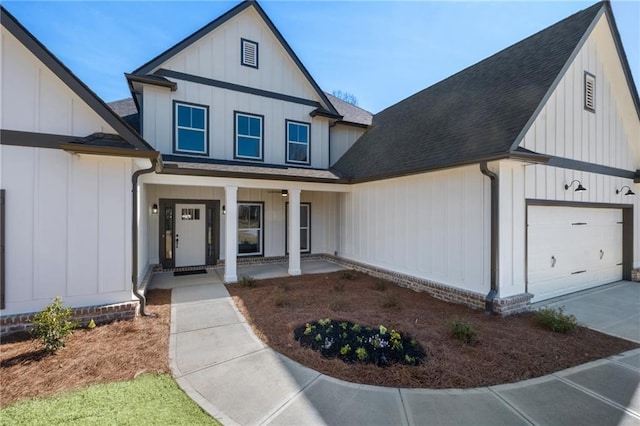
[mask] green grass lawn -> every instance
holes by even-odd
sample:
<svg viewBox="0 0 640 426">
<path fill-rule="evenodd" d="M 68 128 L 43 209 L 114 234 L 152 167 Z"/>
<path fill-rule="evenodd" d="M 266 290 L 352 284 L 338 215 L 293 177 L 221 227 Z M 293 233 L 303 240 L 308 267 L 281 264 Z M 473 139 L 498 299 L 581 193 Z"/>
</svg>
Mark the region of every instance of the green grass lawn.
<svg viewBox="0 0 640 426">
<path fill-rule="evenodd" d="M 146 374 L 127 382 L 94 385 L 83 389 L 46 398 L 38 398 L 18 403 L 0 410 L 0 424 L 7 425 L 137 425 L 221 425 L 216 420 L 208 415 L 182 391 L 169 375 Z"/>
</svg>

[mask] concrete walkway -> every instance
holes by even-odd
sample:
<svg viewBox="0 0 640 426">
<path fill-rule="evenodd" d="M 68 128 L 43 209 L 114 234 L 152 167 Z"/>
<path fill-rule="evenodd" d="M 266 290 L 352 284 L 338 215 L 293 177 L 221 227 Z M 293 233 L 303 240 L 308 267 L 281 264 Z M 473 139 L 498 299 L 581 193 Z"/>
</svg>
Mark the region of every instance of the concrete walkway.
<svg viewBox="0 0 640 426">
<path fill-rule="evenodd" d="M 152 287 L 163 286 L 163 282 L 174 281 L 170 343 L 170 361 L 173 374 L 182 389 L 205 410 L 227 426 L 270 424 L 297 425 L 527 425 L 640 425 L 640 349 L 559 372 L 552 375 L 513 384 L 466 390 L 439 390 L 386 388 L 354 384 L 331 378 L 303 366 L 273 351 L 256 337 L 216 275 L 210 274 L 154 279 Z"/>
</svg>

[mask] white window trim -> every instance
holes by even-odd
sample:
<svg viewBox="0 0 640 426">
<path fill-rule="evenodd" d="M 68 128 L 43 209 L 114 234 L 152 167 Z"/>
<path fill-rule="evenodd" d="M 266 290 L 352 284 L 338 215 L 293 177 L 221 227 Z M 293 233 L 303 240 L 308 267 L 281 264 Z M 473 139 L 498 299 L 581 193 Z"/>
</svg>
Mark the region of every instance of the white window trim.
<svg viewBox="0 0 640 426">
<path fill-rule="evenodd" d="M 259 246 L 260 250 L 258 252 L 246 253 L 240 253 L 239 247 L 241 243 L 240 239 L 238 237 L 237 248 L 237 257 L 256 256 L 262 256 L 264 252 L 264 246 L 263 248 L 264 240 L 264 204 L 256 202 L 237 202 L 237 211 L 239 212 L 241 206 L 256 206 L 260 207 L 260 216 L 259 220 L 260 228 L 240 228 L 239 222 L 237 225 L 237 231 L 238 235 L 241 230 L 259 230 Z M 236 220 L 240 220 L 237 217 Z"/>
<path fill-rule="evenodd" d="M 263 160 L 263 136 L 264 131 L 263 126 L 263 116 L 250 114 L 249 113 L 235 112 L 235 158 L 243 159 L 258 160 Z M 238 121 L 240 116 L 251 118 L 256 118 L 260 120 L 260 137 L 258 137 L 247 135 L 240 135 Z M 240 136 L 251 139 L 258 140 L 259 142 L 259 155 L 258 157 L 239 155 L 239 138 Z"/>
<path fill-rule="evenodd" d="M 310 123 L 299 122 L 291 120 L 286 120 L 286 157 L 285 162 L 290 163 L 309 165 L 310 163 Z M 289 135 L 289 124 L 292 124 L 300 126 L 306 127 L 307 131 L 307 143 L 302 143 L 295 141 L 291 141 Z M 290 144 L 306 145 L 306 155 L 307 161 L 302 161 L 294 160 L 290 159 Z"/>
<path fill-rule="evenodd" d="M 208 108 L 204 106 L 175 101 L 174 104 L 174 120 L 175 124 L 174 128 L 175 152 L 199 154 L 208 155 Z M 194 127 L 180 126 L 178 123 L 178 109 L 180 106 L 195 109 L 199 109 L 204 111 L 205 120 L 204 123 L 204 129 L 192 128 Z M 179 129 L 191 130 L 203 133 L 203 151 L 183 149 L 179 146 Z"/>
</svg>

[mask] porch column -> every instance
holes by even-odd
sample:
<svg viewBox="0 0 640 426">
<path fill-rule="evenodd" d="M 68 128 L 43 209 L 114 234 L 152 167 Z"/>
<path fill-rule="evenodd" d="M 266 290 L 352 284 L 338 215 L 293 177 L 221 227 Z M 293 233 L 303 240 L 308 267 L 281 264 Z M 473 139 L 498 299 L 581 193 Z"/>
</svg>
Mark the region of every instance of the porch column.
<svg viewBox="0 0 640 426">
<path fill-rule="evenodd" d="M 225 266 L 224 281 L 227 283 L 237 282 L 237 225 L 238 221 L 237 204 L 237 192 L 238 188 L 233 186 L 225 186 L 225 193 L 226 212 L 225 223 Z"/>
<path fill-rule="evenodd" d="M 289 209 L 288 214 L 289 220 L 288 239 L 289 261 L 289 267 L 288 271 L 289 275 L 301 275 L 300 254 L 300 198 L 301 190 L 299 189 L 288 190 L 289 196 Z"/>
</svg>

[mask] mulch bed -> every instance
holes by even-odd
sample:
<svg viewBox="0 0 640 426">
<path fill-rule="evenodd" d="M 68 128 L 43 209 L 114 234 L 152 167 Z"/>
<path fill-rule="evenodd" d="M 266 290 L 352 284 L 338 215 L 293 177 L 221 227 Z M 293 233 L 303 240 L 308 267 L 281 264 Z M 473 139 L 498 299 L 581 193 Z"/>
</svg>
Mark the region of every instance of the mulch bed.
<svg viewBox="0 0 640 426">
<path fill-rule="evenodd" d="M 392 285 L 383 290 L 375 278 L 359 273 L 354 280 L 343 279 L 338 273 L 309 275 L 261 280 L 253 287 L 244 287 L 238 284 L 226 286 L 236 303 L 261 339 L 277 351 L 307 366 L 330 376 L 352 382 L 391 387 L 430 388 L 469 388 L 515 382 L 540 376 L 639 347 L 637 344 L 581 327 L 575 333 L 564 335 L 535 326 L 532 313 L 503 317 L 486 315 L 483 311 L 441 301 L 422 293 Z M 324 318 L 373 326 L 381 325 L 410 334 L 427 352 L 427 360 L 417 366 L 396 364 L 386 367 L 380 367 L 370 364 L 350 363 L 334 358 L 326 358 L 313 349 L 302 347 L 294 337 L 294 328 Z M 456 317 L 472 324 L 479 334 L 476 343 L 467 344 L 452 337 L 448 322 Z"/>
<path fill-rule="evenodd" d="M 67 339 L 65 347 L 53 355 L 47 356 L 43 350 L 41 342 L 32 338 L 27 334 L 10 336 L 0 344 L 0 406 L 6 406 L 24 398 L 52 395 L 61 391 L 74 389 L 90 384 L 128 380 L 146 372 L 170 373 L 168 362 L 168 348 L 171 306 L 171 290 L 151 290 L 148 295 L 148 312 L 155 314 L 155 317 L 139 317 L 131 320 L 119 321 L 97 327 L 92 330 L 78 329 Z"/>
</svg>

